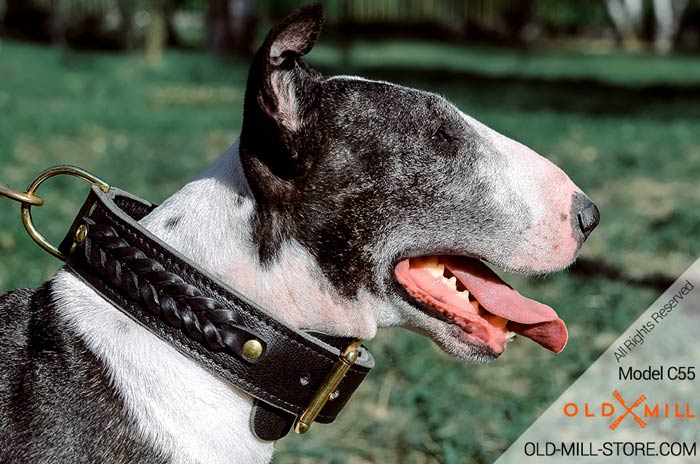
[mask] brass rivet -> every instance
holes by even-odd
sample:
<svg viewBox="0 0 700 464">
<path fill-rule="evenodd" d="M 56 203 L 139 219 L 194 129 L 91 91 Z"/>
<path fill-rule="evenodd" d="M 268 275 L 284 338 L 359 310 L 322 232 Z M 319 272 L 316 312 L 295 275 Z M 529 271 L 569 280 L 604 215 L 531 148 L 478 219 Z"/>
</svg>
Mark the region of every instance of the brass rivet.
<svg viewBox="0 0 700 464">
<path fill-rule="evenodd" d="M 343 356 L 344 360 L 350 364 L 354 364 L 358 358 L 359 354 L 357 350 L 352 350 L 343 354 Z"/>
<path fill-rule="evenodd" d="M 298 421 L 295 427 L 295 429 L 296 433 L 300 434 L 304 434 L 305 433 L 310 429 L 310 425 L 301 421 Z"/>
<path fill-rule="evenodd" d="M 262 355 L 263 351 L 263 346 L 258 340 L 252 339 L 245 342 L 243 346 L 243 353 L 247 358 L 252 359 L 257 359 Z"/>
<path fill-rule="evenodd" d="M 75 233 L 75 241 L 78 243 L 82 243 L 86 239 L 88 231 L 88 229 L 86 225 L 80 225 L 77 229 Z"/>
</svg>

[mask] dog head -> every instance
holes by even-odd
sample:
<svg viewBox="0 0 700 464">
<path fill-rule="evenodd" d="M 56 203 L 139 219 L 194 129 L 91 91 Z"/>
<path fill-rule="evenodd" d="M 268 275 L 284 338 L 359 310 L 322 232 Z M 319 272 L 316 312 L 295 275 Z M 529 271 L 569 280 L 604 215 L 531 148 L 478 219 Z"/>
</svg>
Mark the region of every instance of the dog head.
<svg viewBox="0 0 700 464">
<path fill-rule="evenodd" d="M 341 301 L 344 311 L 383 326 L 401 325 L 432 337 L 444 350 L 463 358 L 486 360 L 498 356 L 515 331 L 556 352 L 563 349 L 567 336 L 565 325 L 549 307 L 519 295 L 483 263 L 489 263 L 509 271 L 530 274 L 549 273 L 566 267 L 574 260 L 581 245 L 598 222 L 598 209 L 559 168 L 533 151 L 474 120 L 438 95 L 393 84 L 346 76 L 326 77 L 308 67 L 301 59 L 315 44 L 322 26 L 322 6 L 312 5 L 291 14 L 271 31 L 252 62 L 247 88 L 240 145 L 241 162 L 255 201 L 255 234 L 260 262 L 274 264 L 282 247 L 291 242 L 305 251 L 334 301 Z"/>
</svg>

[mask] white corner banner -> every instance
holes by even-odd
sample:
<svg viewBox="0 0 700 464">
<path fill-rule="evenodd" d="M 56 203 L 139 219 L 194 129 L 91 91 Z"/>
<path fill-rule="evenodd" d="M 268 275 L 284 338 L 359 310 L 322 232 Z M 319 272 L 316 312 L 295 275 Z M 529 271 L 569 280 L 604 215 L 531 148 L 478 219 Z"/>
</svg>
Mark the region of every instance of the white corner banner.
<svg viewBox="0 0 700 464">
<path fill-rule="evenodd" d="M 700 440 L 700 258 L 628 328 L 599 359 L 538 418 L 498 460 L 495 464 L 560 463 L 700 463 L 698 444 Z"/>
</svg>

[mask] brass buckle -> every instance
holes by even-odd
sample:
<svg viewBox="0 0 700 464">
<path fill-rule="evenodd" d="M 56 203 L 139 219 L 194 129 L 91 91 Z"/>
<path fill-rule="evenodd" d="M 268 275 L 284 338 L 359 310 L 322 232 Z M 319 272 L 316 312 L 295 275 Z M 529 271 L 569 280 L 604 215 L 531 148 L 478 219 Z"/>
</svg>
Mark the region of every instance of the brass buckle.
<svg viewBox="0 0 700 464">
<path fill-rule="evenodd" d="M 41 206 L 44 202 L 42 198 L 36 195 L 36 191 L 43 182 L 52 177 L 59 175 L 69 175 L 81 178 L 100 188 L 103 192 L 107 193 L 110 189 L 110 185 L 87 171 L 77 167 L 68 165 L 59 165 L 47 169 L 38 174 L 36 178 L 32 181 L 24 192 L 12 188 L 4 184 L 0 184 L 0 195 L 11 199 L 21 203 L 21 214 L 23 225 L 32 239 L 43 249 L 61 260 L 65 260 L 66 256 L 64 255 L 35 228 L 32 219 L 31 210 L 32 206 Z"/>
<path fill-rule="evenodd" d="M 342 380 L 351 367 L 356 361 L 359 355 L 359 348 L 362 340 L 356 339 L 345 349 L 328 374 L 323 381 L 320 387 L 314 394 L 309 403 L 299 416 L 295 425 L 295 432 L 299 434 L 304 434 L 309 430 L 312 424 L 327 402 L 335 399 L 336 390 Z"/>
</svg>

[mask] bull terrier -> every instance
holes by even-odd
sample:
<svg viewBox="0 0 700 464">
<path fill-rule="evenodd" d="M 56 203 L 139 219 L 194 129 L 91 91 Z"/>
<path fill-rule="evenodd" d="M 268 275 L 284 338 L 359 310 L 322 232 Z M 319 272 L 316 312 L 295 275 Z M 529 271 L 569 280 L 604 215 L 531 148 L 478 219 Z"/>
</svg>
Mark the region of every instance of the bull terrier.
<svg viewBox="0 0 700 464">
<path fill-rule="evenodd" d="M 246 89 L 241 137 L 215 162 L 142 220 L 141 225 L 199 266 L 296 328 L 316 330 L 335 335 L 371 339 L 380 327 L 404 327 L 430 337 L 446 352 L 461 359 L 484 362 L 498 357 L 516 332 L 558 353 L 567 341 L 566 327 L 550 307 L 524 297 L 501 280 L 485 263 L 511 272 L 527 274 L 551 273 L 569 266 L 600 218 L 596 207 L 562 170 L 530 149 L 481 124 L 438 95 L 386 82 L 343 75 L 328 77 L 310 68 L 302 59 L 318 40 L 323 20 L 322 6 L 312 5 L 296 11 L 272 29 L 252 61 Z M 0 463 L 146 462 L 151 463 L 266 463 L 272 459 L 274 443 L 256 438 L 250 427 L 252 396 L 227 384 L 123 314 L 80 279 L 63 269 L 39 289 L 17 289 L 0 298 Z"/>
</svg>

